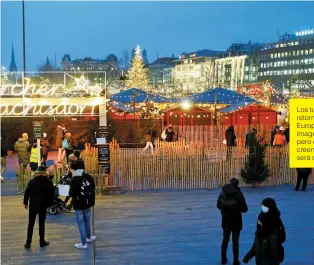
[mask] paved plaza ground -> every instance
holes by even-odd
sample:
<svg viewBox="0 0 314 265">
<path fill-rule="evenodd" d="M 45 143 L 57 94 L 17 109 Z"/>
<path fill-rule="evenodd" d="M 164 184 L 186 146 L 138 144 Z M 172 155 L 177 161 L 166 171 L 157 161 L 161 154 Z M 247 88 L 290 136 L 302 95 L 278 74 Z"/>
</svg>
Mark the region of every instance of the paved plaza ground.
<svg viewBox="0 0 314 265">
<path fill-rule="evenodd" d="M 221 220 L 220 214 L 216 208 L 216 202 L 220 189 L 171 192 L 141 192 L 110 196 L 104 196 L 97 199 L 95 210 L 95 226 L 97 237 L 97 242 L 86 250 L 76 250 L 73 245 L 78 242 L 79 237 L 73 213 L 65 213 L 54 216 L 48 215 L 46 227 L 47 239 L 51 244 L 47 249 L 40 249 L 38 242 L 38 227 L 36 223 L 32 248 L 29 252 L 23 248 L 25 240 L 28 214 L 22 205 L 22 195 L 16 196 L 16 189 L 15 180 L 8 180 L 2 187 L 2 212 L 1 216 L 2 226 L 2 264 L 9 265 L 69 264 L 126 265 L 173 265 L 177 264 L 188 265 L 215 265 L 220 263 L 220 245 L 222 232 L 220 224 Z M 287 232 L 286 255 L 285 265 L 314 265 L 314 186 L 309 186 L 308 192 L 294 192 L 292 184 L 280 187 L 243 189 L 250 211 L 244 215 L 244 229 L 241 235 L 240 245 L 242 257 L 252 244 L 257 215 L 260 209 L 260 201 L 266 197 L 273 197 L 277 200 Z M 229 248 L 229 260 L 232 259 L 230 246 Z M 254 259 L 249 264 L 255 264 Z"/>
</svg>

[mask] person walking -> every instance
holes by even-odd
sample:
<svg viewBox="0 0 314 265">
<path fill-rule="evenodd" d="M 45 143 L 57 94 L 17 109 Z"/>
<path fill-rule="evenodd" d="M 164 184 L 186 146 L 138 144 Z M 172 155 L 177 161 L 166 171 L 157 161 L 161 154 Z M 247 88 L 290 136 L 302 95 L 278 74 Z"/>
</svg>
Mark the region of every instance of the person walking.
<svg viewBox="0 0 314 265">
<path fill-rule="evenodd" d="M 280 127 L 279 130 L 277 130 L 276 134 L 274 136 L 273 146 L 277 147 L 281 147 L 285 145 L 286 143 L 286 139 L 284 133 L 284 128 L 282 127 Z"/>
<path fill-rule="evenodd" d="M 43 161 L 43 149 L 40 145 L 39 148 L 37 145 L 37 140 L 34 140 L 34 142 L 32 146 L 30 158 L 30 165 L 31 171 L 35 172 L 37 169 L 39 164 L 41 165 Z M 37 160 L 39 159 L 38 154 L 38 148 L 41 150 L 39 150 L 40 154 L 40 162 Z"/>
<path fill-rule="evenodd" d="M 302 190 L 305 191 L 306 191 L 307 184 L 308 178 L 311 174 L 312 170 L 311 168 L 297 168 L 297 182 L 295 188 L 296 192 L 297 190 L 298 192 L 302 181 Z"/>
<path fill-rule="evenodd" d="M 58 154 L 57 161 L 58 163 L 62 163 L 63 162 L 64 152 L 65 152 L 62 146 L 63 141 L 65 133 L 66 133 L 66 129 L 64 124 L 62 124 L 57 126 L 56 146 L 58 149 Z"/>
<path fill-rule="evenodd" d="M 80 243 L 73 245 L 79 249 L 87 249 L 87 243 L 90 243 L 96 240 L 96 236 L 91 234 L 91 209 L 95 204 L 95 184 L 93 178 L 89 175 L 84 172 L 84 162 L 82 159 L 78 159 L 71 164 L 72 180 L 70 186 L 69 196 L 72 197 L 73 205 L 75 212 L 76 219 L 81 239 Z"/>
<path fill-rule="evenodd" d="M 146 150 L 150 148 L 151 149 L 151 153 L 153 156 L 153 149 L 154 151 L 153 147 L 152 138 L 152 133 L 150 128 L 148 132 L 145 136 L 146 145 L 142 151 L 141 153 L 143 154 Z"/>
<path fill-rule="evenodd" d="M 40 141 L 41 145 L 43 149 L 43 165 L 46 166 L 46 164 L 48 156 L 49 140 L 48 142 L 47 134 L 45 133 L 43 133 L 43 137 Z"/>
<path fill-rule="evenodd" d="M 30 155 L 29 150 L 31 146 L 28 140 L 28 135 L 27 133 L 23 133 L 21 138 L 18 139 L 14 146 L 14 151 L 17 152 L 18 157 L 18 161 L 19 165 L 22 164 L 23 164 L 24 168 L 26 168 L 30 161 Z"/>
<path fill-rule="evenodd" d="M 69 156 L 73 153 L 73 145 L 74 141 L 73 141 L 71 133 L 67 132 L 65 135 L 64 139 L 62 143 L 62 147 L 64 150 L 64 152 L 62 158 L 61 162 L 64 158 L 64 154 L 67 158 L 68 160 Z"/>
<path fill-rule="evenodd" d="M 174 134 L 175 136 L 175 132 L 174 132 L 172 127 L 170 125 L 166 130 L 165 132 L 166 138 L 165 137 L 166 142 L 172 142 L 173 140 Z"/>
<path fill-rule="evenodd" d="M 40 243 L 40 247 L 45 247 L 49 245 L 49 242 L 45 241 L 45 221 L 46 217 L 47 209 L 51 204 L 53 200 L 54 196 L 54 187 L 52 182 L 48 178 L 49 175 L 46 171 L 47 168 L 41 165 L 34 174 L 33 179 L 30 180 L 24 194 L 24 207 L 26 210 L 29 209 L 29 220 L 27 234 L 27 239 L 24 247 L 28 250 L 31 246 L 34 226 L 37 214 L 39 218 L 39 229 Z"/>
<path fill-rule="evenodd" d="M 154 146 L 156 138 L 157 138 L 157 133 L 156 126 L 152 126 L 154 127 L 151 129 L 151 134 L 153 146 Z"/>
<path fill-rule="evenodd" d="M 284 132 L 284 133 L 286 140 L 287 144 L 289 144 L 290 139 L 289 126 L 288 124 L 288 126 Z"/>
<path fill-rule="evenodd" d="M 280 127 L 279 126 L 275 126 L 273 130 L 272 129 L 271 134 L 270 145 L 273 146 L 274 146 L 274 139 L 275 135 L 279 130 Z"/>
<path fill-rule="evenodd" d="M 5 182 L 4 178 L 4 174 L 6 170 L 6 160 L 8 151 L 2 148 L 1 149 L 1 174 L 0 176 L 1 182 Z"/>
<path fill-rule="evenodd" d="M 257 141 L 257 130 L 256 128 L 252 128 L 246 135 L 246 139 L 245 146 L 248 150 L 249 155 L 250 154 L 254 153 L 254 149 L 256 145 Z"/>
<path fill-rule="evenodd" d="M 245 198 L 239 187 L 238 188 L 239 182 L 237 178 L 231 178 L 230 183 L 223 186 L 221 194 L 219 196 L 217 203 L 217 208 L 221 211 L 222 219 L 223 238 L 221 246 L 221 264 L 227 264 L 227 251 L 231 233 L 232 234 L 233 250 L 233 265 L 239 265 L 239 241 L 240 233 L 243 227 L 242 220 L 242 213 L 247 213 L 248 209 Z"/>
<path fill-rule="evenodd" d="M 282 244 L 286 241 L 286 235 L 285 228 L 282 221 L 280 217 L 281 213 L 277 207 L 275 200 L 271 198 L 265 198 L 262 202 L 261 208 L 261 212 L 258 217 L 257 224 L 257 228 L 255 234 L 254 244 L 250 250 L 246 255 L 243 260 L 244 263 L 248 263 L 250 259 L 251 259 L 255 256 L 256 265 L 279 265 L 284 259 L 284 248 Z"/>
<path fill-rule="evenodd" d="M 236 136 L 234 131 L 234 127 L 235 126 L 231 125 L 230 126 L 225 132 L 225 136 L 227 148 L 227 160 L 231 159 L 232 155 L 232 148 L 236 146 L 235 139 L 236 141 Z"/>
</svg>

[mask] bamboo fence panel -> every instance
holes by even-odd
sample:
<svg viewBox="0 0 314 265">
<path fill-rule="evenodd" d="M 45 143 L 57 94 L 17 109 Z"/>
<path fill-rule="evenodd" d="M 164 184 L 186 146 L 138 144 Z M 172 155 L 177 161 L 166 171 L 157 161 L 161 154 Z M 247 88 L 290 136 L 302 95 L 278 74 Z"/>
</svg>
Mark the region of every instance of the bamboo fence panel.
<svg viewBox="0 0 314 265">
<path fill-rule="evenodd" d="M 201 144 L 206 147 L 212 146 L 213 147 L 221 146 L 224 139 L 226 129 L 230 126 L 228 125 L 218 125 L 218 135 L 215 135 L 215 125 L 192 125 L 194 126 L 186 125 L 182 126 L 174 125 L 172 127 L 177 134 L 178 140 L 183 140 L 188 143 L 191 142 L 197 143 L 196 142 L 202 143 Z M 245 146 L 245 141 L 246 135 L 250 128 L 257 127 L 258 133 L 265 136 L 265 140 L 268 142 L 270 141 L 271 131 L 275 125 L 268 124 L 264 125 L 235 125 L 234 127 L 237 138 L 237 144 L 240 148 Z"/>
<path fill-rule="evenodd" d="M 247 149 L 235 147 L 232 151 L 232 159 L 226 160 L 226 148 L 201 148 L 196 144 L 182 145 L 182 140 L 181 145 L 177 143 L 165 143 L 157 142 L 154 154 L 143 154 L 141 149 L 117 149 L 119 160 L 111 161 L 118 170 L 119 176 L 116 180 L 115 185 L 122 186 L 124 190 L 134 191 L 137 190 L 194 189 L 211 187 L 212 188 L 224 185 L 232 177 L 239 178 L 241 186 L 250 186 L 241 179 L 241 168 L 244 167 L 247 155 Z M 296 173 L 295 169 L 289 169 L 289 163 L 288 148 L 284 147 L 282 148 L 268 148 L 265 159 L 270 168 L 270 175 L 263 185 L 269 186 L 295 182 Z"/>
<path fill-rule="evenodd" d="M 168 143 L 156 141 L 153 156 L 150 151 L 143 153 L 141 149 L 135 149 L 121 148 L 115 143 L 110 144 L 110 175 L 105 175 L 102 168 L 98 164 L 98 150 L 88 145 L 82 153 L 82 157 L 85 161 L 86 171 L 94 177 L 97 191 L 101 192 L 106 186 L 121 186 L 124 191 L 157 190 L 168 190 L 174 189 L 179 190 L 212 188 L 219 187 L 228 182 L 231 177 L 238 178 L 242 187 L 248 187 L 241 177 L 241 169 L 244 168 L 247 157 L 248 150 L 242 147 L 232 147 L 231 158 L 227 160 L 227 149 L 225 146 L 219 147 L 204 147 L 200 142 L 187 142 L 183 139 L 179 140 L 181 141 Z M 270 177 L 261 185 L 270 186 L 295 182 L 296 174 L 296 170 L 289 167 L 289 150 L 287 146 L 280 148 L 267 147 L 265 160 L 270 169 Z M 21 164 L 19 168 L 19 178 L 18 182 L 20 191 L 25 190 L 27 183 L 32 177 L 30 172 L 26 170 L 26 172 Z M 54 183 L 58 182 L 64 173 L 64 169 L 55 167 L 54 170 Z M 308 180 L 310 184 L 314 178 L 313 177 Z"/>
</svg>

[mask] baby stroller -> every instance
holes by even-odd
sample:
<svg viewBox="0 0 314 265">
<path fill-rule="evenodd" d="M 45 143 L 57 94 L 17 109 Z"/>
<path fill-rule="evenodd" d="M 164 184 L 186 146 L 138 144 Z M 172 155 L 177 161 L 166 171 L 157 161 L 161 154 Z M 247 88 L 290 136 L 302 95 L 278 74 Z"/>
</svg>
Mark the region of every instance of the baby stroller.
<svg viewBox="0 0 314 265">
<path fill-rule="evenodd" d="M 51 205 L 48 209 L 48 212 L 53 215 L 55 215 L 59 212 L 64 211 L 69 212 L 71 211 L 66 208 L 66 204 L 65 201 L 62 200 L 58 197 L 60 196 L 59 191 L 59 185 L 65 185 L 69 186 L 71 181 L 71 174 L 68 173 L 70 172 L 66 172 L 62 179 L 55 185 L 55 195 L 53 199 L 53 201 Z"/>
</svg>

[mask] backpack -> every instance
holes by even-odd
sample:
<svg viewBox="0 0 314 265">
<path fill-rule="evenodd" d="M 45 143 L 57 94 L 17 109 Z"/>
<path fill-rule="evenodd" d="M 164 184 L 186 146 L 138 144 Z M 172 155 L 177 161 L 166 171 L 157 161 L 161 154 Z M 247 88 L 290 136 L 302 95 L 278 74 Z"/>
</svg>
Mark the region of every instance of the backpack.
<svg viewBox="0 0 314 265">
<path fill-rule="evenodd" d="M 62 147 L 65 149 L 68 149 L 69 147 L 69 143 L 67 139 L 64 139 L 62 143 Z"/>
<path fill-rule="evenodd" d="M 236 217 L 238 214 L 239 213 L 238 208 L 238 202 L 236 198 L 234 197 L 228 197 L 223 194 L 220 198 L 220 207 L 222 215 L 228 217 Z"/>
<path fill-rule="evenodd" d="M 90 182 L 87 178 L 83 178 L 83 179 L 80 185 L 80 195 L 78 195 L 78 200 L 83 204 L 89 205 L 94 203 L 95 193 L 95 191 L 91 181 Z"/>
</svg>

